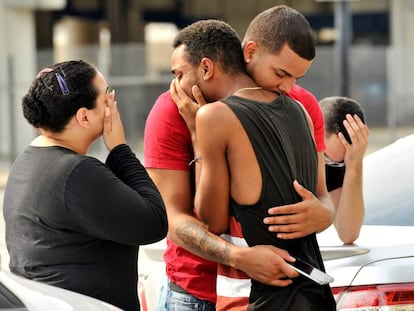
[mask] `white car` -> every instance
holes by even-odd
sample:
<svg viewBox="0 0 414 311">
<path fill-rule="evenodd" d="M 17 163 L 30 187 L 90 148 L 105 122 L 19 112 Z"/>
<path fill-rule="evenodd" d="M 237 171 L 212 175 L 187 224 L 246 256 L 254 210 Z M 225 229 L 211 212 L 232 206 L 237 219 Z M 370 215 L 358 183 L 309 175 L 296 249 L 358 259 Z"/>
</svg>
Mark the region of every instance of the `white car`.
<svg viewBox="0 0 414 311">
<path fill-rule="evenodd" d="M 19 311 L 82 311 L 122 311 L 121 309 L 99 300 L 74 292 L 53 286 L 23 278 L 4 270 L 0 272 L 0 310 L 5 310 L 10 311 L 14 310 Z"/>
<path fill-rule="evenodd" d="M 365 157 L 364 162 L 364 174 L 363 178 L 365 206 L 366 207 L 364 224 L 359 237 L 355 244 L 350 246 L 340 246 L 339 239 L 335 241 L 336 235 L 331 228 L 318 236 L 327 272 L 336 278 L 331 285 L 337 301 L 337 310 L 414 310 L 414 164 L 413 160 L 414 150 L 414 135 L 409 135 Z"/>
<path fill-rule="evenodd" d="M 334 277 L 334 282 L 330 284 L 337 302 L 337 310 L 368 311 L 403 311 L 414 310 L 414 147 L 414 135 L 409 135 L 375 152 L 364 157 L 363 187 L 366 211 L 364 224 L 361 229 L 360 238 L 352 245 L 343 245 L 332 226 L 317 236 L 325 265 L 328 274 Z M 165 274 L 165 266 L 162 254 L 165 248 L 165 240 L 157 243 L 140 248 L 139 261 L 139 283 L 141 301 L 145 303 L 142 310 L 147 311 L 153 311 L 157 303 L 159 288 Z"/>
</svg>

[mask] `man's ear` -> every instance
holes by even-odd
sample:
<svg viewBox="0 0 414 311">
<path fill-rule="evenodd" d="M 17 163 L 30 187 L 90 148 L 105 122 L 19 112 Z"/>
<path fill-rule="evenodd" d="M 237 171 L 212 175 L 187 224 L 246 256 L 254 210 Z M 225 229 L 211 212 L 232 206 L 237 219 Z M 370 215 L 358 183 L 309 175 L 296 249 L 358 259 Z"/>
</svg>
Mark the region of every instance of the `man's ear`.
<svg viewBox="0 0 414 311">
<path fill-rule="evenodd" d="M 257 52 L 258 47 L 256 42 L 254 41 L 249 41 L 244 45 L 243 50 L 243 52 L 244 60 L 246 64 L 250 63 L 252 60 L 252 59 Z"/>
<path fill-rule="evenodd" d="M 82 127 L 89 128 L 90 126 L 88 116 L 88 109 L 84 107 L 80 108 L 79 108 L 76 114 L 76 120 L 78 124 Z"/>
<path fill-rule="evenodd" d="M 203 80 L 208 80 L 213 76 L 214 72 L 214 64 L 212 60 L 210 58 L 204 57 L 200 62 L 200 66 L 202 73 Z"/>
</svg>

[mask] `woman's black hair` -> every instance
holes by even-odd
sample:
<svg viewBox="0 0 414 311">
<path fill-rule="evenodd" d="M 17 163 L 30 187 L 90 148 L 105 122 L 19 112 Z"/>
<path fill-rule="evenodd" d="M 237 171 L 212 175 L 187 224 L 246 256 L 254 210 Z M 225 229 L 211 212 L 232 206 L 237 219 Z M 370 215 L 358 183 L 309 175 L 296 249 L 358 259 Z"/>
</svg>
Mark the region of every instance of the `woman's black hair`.
<svg viewBox="0 0 414 311">
<path fill-rule="evenodd" d="M 47 68 L 43 69 L 33 81 L 27 93 L 23 98 L 22 102 L 23 114 L 27 121 L 36 128 L 40 128 L 56 132 L 61 132 L 65 127 L 69 121 L 76 113 L 79 108 L 84 107 L 88 109 L 93 109 L 96 104 L 96 98 L 98 93 L 93 84 L 93 79 L 96 77 L 97 71 L 96 67 L 84 61 L 80 60 L 78 61 L 67 61 L 55 64 Z"/>
</svg>

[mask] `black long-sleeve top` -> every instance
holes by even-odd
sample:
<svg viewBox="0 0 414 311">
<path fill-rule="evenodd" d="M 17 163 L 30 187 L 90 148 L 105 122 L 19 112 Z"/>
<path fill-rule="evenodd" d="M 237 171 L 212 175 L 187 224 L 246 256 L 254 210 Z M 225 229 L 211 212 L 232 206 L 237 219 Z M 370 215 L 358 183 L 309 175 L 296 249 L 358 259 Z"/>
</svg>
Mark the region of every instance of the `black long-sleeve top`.
<svg viewBox="0 0 414 311">
<path fill-rule="evenodd" d="M 82 293 L 102 300 L 120 307 L 125 310 L 140 310 L 137 294 L 137 262 L 139 245 L 155 242 L 165 237 L 168 229 L 166 211 L 160 194 L 138 159 L 127 145 L 119 145 L 110 152 L 105 164 L 94 158 L 77 154 L 63 147 L 37 147 L 29 146 L 14 164 L 10 172 L 5 192 L 3 209 L 6 227 L 6 242 L 10 257 L 9 267 L 12 272 L 25 277 Z"/>
</svg>

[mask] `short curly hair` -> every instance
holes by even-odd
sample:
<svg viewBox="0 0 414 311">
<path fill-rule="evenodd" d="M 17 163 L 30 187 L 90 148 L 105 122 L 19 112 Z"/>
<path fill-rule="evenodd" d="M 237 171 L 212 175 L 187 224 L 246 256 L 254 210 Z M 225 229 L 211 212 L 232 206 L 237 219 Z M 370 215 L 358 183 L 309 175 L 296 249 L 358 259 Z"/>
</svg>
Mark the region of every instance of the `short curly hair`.
<svg viewBox="0 0 414 311">
<path fill-rule="evenodd" d="M 174 49 L 184 44 L 187 60 L 193 65 L 198 65 L 203 57 L 207 57 L 220 65 L 223 72 L 231 74 L 237 74 L 245 71 L 243 55 L 240 39 L 234 29 L 229 24 L 219 20 L 208 19 L 198 21 L 180 30 L 174 40 L 172 45 Z"/>
<path fill-rule="evenodd" d="M 79 108 L 84 107 L 88 109 L 93 109 L 96 104 L 96 100 L 98 93 L 93 84 L 93 79 L 97 76 L 97 71 L 96 67 L 84 61 L 80 60 L 78 61 L 67 61 L 58 63 L 42 70 L 33 81 L 27 93 L 22 100 L 23 115 L 32 126 L 56 132 L 61 132 L 65 127 L 69 121 L 76 113 Z"/>
</svg>

